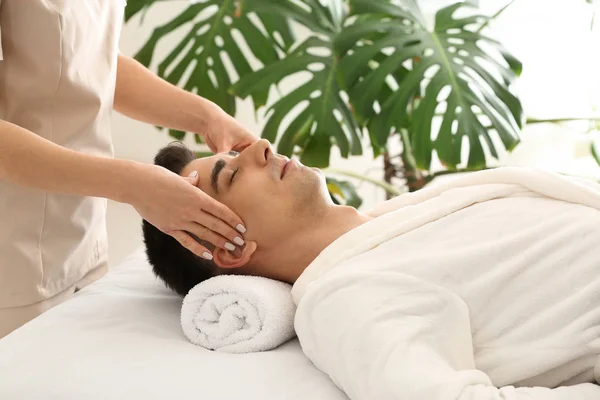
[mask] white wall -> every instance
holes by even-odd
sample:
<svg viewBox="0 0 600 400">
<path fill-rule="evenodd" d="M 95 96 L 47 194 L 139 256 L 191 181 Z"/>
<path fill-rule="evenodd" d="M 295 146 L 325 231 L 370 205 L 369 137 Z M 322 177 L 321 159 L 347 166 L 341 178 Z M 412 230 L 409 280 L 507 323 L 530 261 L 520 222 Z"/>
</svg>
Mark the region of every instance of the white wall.
<svg viewBox="0 0 600 400">
<path fill-rule="evenodd" d="M 525 65 L 518 87 L 527 115 L 538 118 L 554 118 L 590 115 L 600 103 L 600 28 L 594 35 L 590 34 L 591 7 L 583 0 L 518 0 L 493 25 L 494 33 Z M 501 162 L 505 164 L 534 166 L 600 178 L 600 170 L 591 157 L 588 149 L 591 136 L 583 133 L 588 128 L 585 123 L 564 126 L 548 125 L 532 125 L 525 130 L 522 143 L 513 154 L 503 156 Z M 173 140 L 164 133 L 159 132 L 153 127 L 136 122 L 115 114 L 113 121 L 115 156 L 150 163 L 157 150 Z M 111 264 L 116 263 L 141 244 L 140 218 L 131 207 L 110 202 L 108 223 Z M 149 36 L 153 28 L 167 21 L 188 5 L 187 1 L 160 2 L 152 7 L 141 25 L 138 17 L 130 22 L 123 28 L 120 47 L 123 54 L 134 55 Z M 371 153 L 347 161 L 335 156 L 331 166 L 353 170 L 379 178 L 381 160 L 371 161 Z M 250 103 L 239 101 L 237 118 L 252 131 L 259 135 L 263 120 L 256 120 Z M 383 193 L 369 184 L 362 184 L 358 187 L 365 200 L 365 207 L 369 207 L 383 199 Z M 486 14 L 491 15 L 508 1 L 481 0 L 480 4 Z M 178 41 L 180 35 L 174 34 L 158 47 L 158 60 Z M 452 0 L 425 0 L 420 2 L 426 10 L 433 11 Z M 295 85 L 292 79 L 287 85 Z"/>
</svg>

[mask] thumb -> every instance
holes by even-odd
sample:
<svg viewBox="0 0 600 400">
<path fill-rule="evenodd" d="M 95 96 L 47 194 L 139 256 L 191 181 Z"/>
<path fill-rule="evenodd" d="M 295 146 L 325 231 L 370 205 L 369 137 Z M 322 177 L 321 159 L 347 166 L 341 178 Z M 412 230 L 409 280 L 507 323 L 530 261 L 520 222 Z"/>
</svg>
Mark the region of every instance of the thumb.
<svg viewBox="0 0 600 400">
<path fill-rule="evenodd" d="M 213 149 L 214 147 L 214 152 L 215 154 L 223 152 L 227 152 L 231 150 L 232 150 L 232 146 L 228 140 L 222 140 L 216 143 L 211 143 L 212 147 L 210 148 Z"/>
<path fill-rule="evenodd" d="M 197 186 L 199 178 L 198 177 L 198 172 L 194 170 L 194 171 L 191 172 L 187 179 L 187 181 L 191 184 L 195 186 Z"/>
<path fill-rule="evenodd" d="M 203 136 L 204 143 L 206 144 L 213 153 L 217 153 L 222 151 L 219 145 L 215 144 L 214 142 L 209 135 L 204 135 L 206 136 Z"/>
<path fill-rule="evenodd" d="M 241 152 L 253 144 L 256 141 L 248 140 L 247 141 L 239 143 L 234 146 L 233 146 L 232 150 L 237 152 Z"/>
</svg>

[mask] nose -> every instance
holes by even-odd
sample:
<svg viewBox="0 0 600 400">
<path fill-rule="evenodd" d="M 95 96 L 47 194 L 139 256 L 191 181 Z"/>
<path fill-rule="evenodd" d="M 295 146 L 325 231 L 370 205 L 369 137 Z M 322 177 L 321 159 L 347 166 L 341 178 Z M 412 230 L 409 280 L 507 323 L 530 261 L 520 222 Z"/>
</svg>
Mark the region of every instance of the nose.
<svg viewBox="0 0 600 400">
<path fill-rule="evenodd" d="M 245 150 L 240 156 L 248 155 L 248 161 L 260 167 L 264 167 L 268 164 L 268 160 L 272 152 L 271 145 L 269 141 L 265 139 L 260 139 Z"/>
</svg>

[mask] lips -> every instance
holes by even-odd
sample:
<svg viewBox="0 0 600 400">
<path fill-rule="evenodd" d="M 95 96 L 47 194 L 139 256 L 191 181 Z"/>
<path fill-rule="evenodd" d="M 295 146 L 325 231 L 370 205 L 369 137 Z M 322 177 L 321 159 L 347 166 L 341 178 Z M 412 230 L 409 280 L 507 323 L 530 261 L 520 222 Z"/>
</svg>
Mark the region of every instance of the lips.
<svg viewBox="0 0 600 400">
<path fill-rule="evenodd" d="M 283 178 L 289 165 L 291 161 L 292 160 L 288 160 L 288 161 L 284 163 L 282 169 L 280 179 L 284 179 Z"/>
</svg>

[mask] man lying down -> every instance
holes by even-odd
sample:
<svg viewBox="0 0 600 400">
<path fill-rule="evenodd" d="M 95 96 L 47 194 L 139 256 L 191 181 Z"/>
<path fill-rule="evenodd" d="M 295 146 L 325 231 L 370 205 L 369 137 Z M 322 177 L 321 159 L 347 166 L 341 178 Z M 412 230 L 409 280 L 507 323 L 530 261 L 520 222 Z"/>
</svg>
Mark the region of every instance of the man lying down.
<svg viewBox="0 0 600 400">
<path fill-rule="evenodd" d="M 215 248 L 213 262 L 200 259 L 171 239 L 145 223 L 144 232 L 149 259 L 157 275 L 182 296 L 204 279 L 220 274 L 259 275 L 293 284 L 293 297 L 298 307 L 294 325 L 305 354 L 352 399 L 377 400 L 523 400 L 599 400 L 600 392 L 600 334 L 600 185 L 527 169 L 505 168 L 475 173 L 455 181 L 391 199 L 368 214 L 331 203 L 322 173 L 272 152 L 268 142 L 261 140 L 239 154 L 231 153 L 199 159 L 182 146 L 172 145 L 160 151 L 154 162 L 186 177 L 196 169 L 201 189 L 229 207 L 243 219 L 248 229 L 244 249 L 235 254 Z"/>
</svg>

